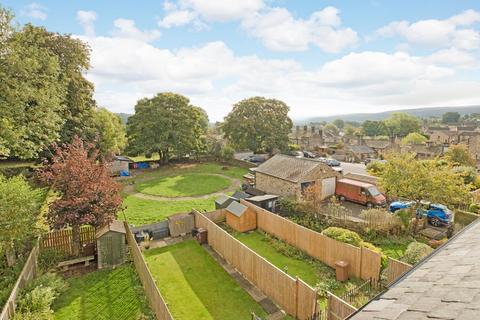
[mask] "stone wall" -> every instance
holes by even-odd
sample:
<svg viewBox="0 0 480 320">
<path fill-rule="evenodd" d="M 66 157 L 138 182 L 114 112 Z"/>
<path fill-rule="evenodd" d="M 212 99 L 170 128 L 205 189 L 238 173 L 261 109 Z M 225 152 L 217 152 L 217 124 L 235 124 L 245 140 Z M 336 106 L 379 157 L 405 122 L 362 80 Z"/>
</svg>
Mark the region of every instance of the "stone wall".
<svg viewBox="0 0 480 320">
<path fill-rule="evenodd" d="M 277 178 L 258 172 L 255 173 L 256 188 L 270 194 L 280 195 L 286 197 L 295 197 L 299 191 L 300 185 L 292 182 Z"/>
</svg>

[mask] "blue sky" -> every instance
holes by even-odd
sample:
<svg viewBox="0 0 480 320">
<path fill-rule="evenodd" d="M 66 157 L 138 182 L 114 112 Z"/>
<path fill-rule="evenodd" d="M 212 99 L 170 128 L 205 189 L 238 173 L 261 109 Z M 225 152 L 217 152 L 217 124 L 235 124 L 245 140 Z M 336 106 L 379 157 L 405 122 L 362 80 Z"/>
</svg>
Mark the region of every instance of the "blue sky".
<svg viewBox="0 0 480 320">
<path fill-rule="evenodd" d="M 227 0 L 221 1 L 194 0 L 144 1 L 9 1 L 0 3 L 14 11 L 18 22 L 45 26 L 48 30 L 71 34 L 89 43 L 92 49 L 92 67 L 87 76 L 96 86 L 96 98 L 99 104 L 117 112 L 132 112 L 136 101 L 140 98 L 164 91 L 174 91 L 188 96 L 193 103 L 206 109 L 212 120 L 221 120 L 230 110 L 233 103 L 250 96 L 259 95 L 281 99 L 291 107 L 291 117 L 298 119 L 312 116 L 432 106 L 472 105 L 480 103 L 479 55 L 480 43 L 480 1 L 382 1 L 378 0 L 360 1 Z"/>
</svg>

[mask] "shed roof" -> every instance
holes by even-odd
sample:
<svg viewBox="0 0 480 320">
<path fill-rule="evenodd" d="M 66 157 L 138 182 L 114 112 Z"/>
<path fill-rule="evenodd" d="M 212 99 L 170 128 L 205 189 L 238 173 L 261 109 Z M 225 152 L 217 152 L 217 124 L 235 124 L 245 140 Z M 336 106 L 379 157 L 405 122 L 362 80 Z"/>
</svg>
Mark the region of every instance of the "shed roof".
<svg viewBox="0 0 480 320">
<path fill-rule="evenodd" d="M 238 217 L 241 217 L 243 214 L 248 208 L 248 207 L 235 201 L 231 203 L 230 204 L 226 209 L 228 211 Z"/>
<path fill-rule="evenodd" d="M 215 201 L 215 203 L 219 204 L 223 204 L 230 200 L 236 200 L 231 197 L 223 194 L 219 196 Z"/>
<path fill-rule="evenodd" d="M 480 252 L 478 248 L 480 244 L 480 219 L 473 222 L 443 246 L 435 251 L 392 285 L 388 290 L 375 299 L 371 301 L 348 319 L 368 320 L 373 319 L 390 319 L 394 320 L 407 319 L 477 319 L 480 312 L 480 274 L 476 271 L 480 270 Z"/>
<path fill-rule="evenodd" d="M 253 187 L 249 186 L 245 191 L 247 194 L 255 196 L 262 195 L 266 194 L 266 193 L 260 190 Z"/>
<path fill-rule="evenodd" d="M 346 183 L 348 184 L 357 186 L 366 188 L 371 187 L 371 184 L 366 182 L 355 180 L 354 179 L 342 178 L 344 179 L 340 179 L 336 182 L 341 183 Z"/>
<path fill-rule="evenodd" d="M 106 225 L 102 227 L 96 231 L 96 238 L 98 238 L 102 236 L 108 232 L 111 231 L 119 233 L 126 233 L 126 231 L 124 225 L 124 221 L 114 220 L 108 225 Z"/>
<path fill-rule="evenodd" d="M 270 200 L 277 199 L 280 197 L 278 195 L 266 194 L 267 195 L 255 196 L 247 199 L 247 201 L 251 201 L 258 202 Z"/>
<path fill-rule="evenodd" d="M 318 160 L 303 158 L 297 158 L 281 154 L 277 154 L 256 168 L 256 172 L 258 172 L 292 182 L 298 182 L 305 177 L 316 168 L 321 167 L 325 170 L 333 170 L 328 166 Z"/>
<path fill-rule="evenodd" d="M 114 160 L 120 161 L 133 162 L 130 158 L 123 156 L 114 156 Z"/>
<path fill-rule="evenodd" d="M 243 191 L 237 191 L 230 197 L 237 199 L 237 200 L 244 199 L 251 197 L 251 195 Z"/>
</svg>

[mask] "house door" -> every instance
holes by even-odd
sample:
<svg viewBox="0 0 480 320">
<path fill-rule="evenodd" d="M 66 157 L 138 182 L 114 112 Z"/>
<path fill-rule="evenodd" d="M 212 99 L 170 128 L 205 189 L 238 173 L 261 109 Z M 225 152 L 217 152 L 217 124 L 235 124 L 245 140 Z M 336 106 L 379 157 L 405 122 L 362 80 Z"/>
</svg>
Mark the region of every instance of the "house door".
<svg viewBox="0 0 480 320">
<path fill-rule="evenodd" d="M 326 178 L 322 180 L 321 197 L 321 199 L 324 199 L 330 196 L 335 194 L 336 178 L 334 177 L 329 177 L 331 178 Z"/>
</svg>

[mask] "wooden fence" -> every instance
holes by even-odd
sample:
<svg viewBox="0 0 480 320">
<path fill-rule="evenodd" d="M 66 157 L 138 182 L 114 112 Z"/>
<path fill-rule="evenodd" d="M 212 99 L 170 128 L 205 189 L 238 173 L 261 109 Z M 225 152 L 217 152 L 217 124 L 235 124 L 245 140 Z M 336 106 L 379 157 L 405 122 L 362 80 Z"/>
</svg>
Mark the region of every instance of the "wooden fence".
<svg viewBox="0 0 480 320">
<path fill-rule="evenodd" d="M 203 213 L 208 219 L 216 223 L 222 222 L 226 220 L 226 210 L 224 209 L 219 209 L 211 212 Z"/>
<path fill-rule="evenodd" d="M 54 249 L 63 252 L 67 254 L 73 254 L 72 241 L 72 229 L 62 229 L 60 230 L 55 230 L 48 233 L 42 235 L 40 241 L 40 250 L 50 249 Z M 94 227 L 88 225 L 80 227 L 80 242 L 81 246 L 92 244 L 96 243 L 95 231 Z"/>
<path fill-rule="evenodd" d="M 289 314 L 301 320 L 307 320 L 314 314 L 317 308 L 317 291 L 299 279 L 294 278 L 287 274 L 253 251 L 229 234 L 204 215 L 194 209 L 195 219 L 195 227 L 208 230 L 208 244 L 229 263 L 235 267 L 243 276 L 269 297 Z"/>
<path fill-rule="evenodd" d="M 39 252 L 39 245 L 37 244 L 32 250 L 14 286 L 10 295 L 3 308 L 2 312 L 0 316 L 0 320 L 6 320 L 10 319 L 13 315 L 15 311 L 16 305 L 16 301 L 17 297 L 20 292 L 27 284 L 31 280 L 36 276 L 37 270 L 37 263 Z"/>
<path fill-rule="evenodd" d="M 328 303 L 327 320 L 341 320 L 345 319 L 356 311 L 357 309 L 343 300 L 334 295 L 335 294 L 328 293 Z"/>
<path fill-rule="evenodd" d="M 386 285 L 388 286 L 390 285 L 404 274 L 409 271 L 412 267 L 412 265 L 399 261 L 390 257 L 388 257 L 388 265 L 384 272 L 386 279 Z"/>
<path fill-rule="evenodd" d="M 127 240 L 134 263 L 136 269 L 143 286 L 147 298 L 153 311 L 154 311 L 157 320 L 173 320 L 173 318 L 168 308 L 168 307 L 160 293 L 150 272 L 147 266 L 143 256 L 130 230 L 127 221 L 123 224 L 125 225 Z"/>
<path fill-rule="evenodd" d="M 257 214 L 257 227 L 266 232 L 296 247 L 333 268 L 335 267 L 335 262 L 342 260 L 348 262 L 348 270 L 349 274 L 362 279 L 367 280 L 372 278 L 376 280 L 379 279 L 381 264 L 381 255 L 378 253 L 369 249 L 356 247 L 330 238 L 319 233 L 299 225 L 291 221 L 252 204 L 241 199 L 241 203 L 255 210 Z"/>
</svg>

